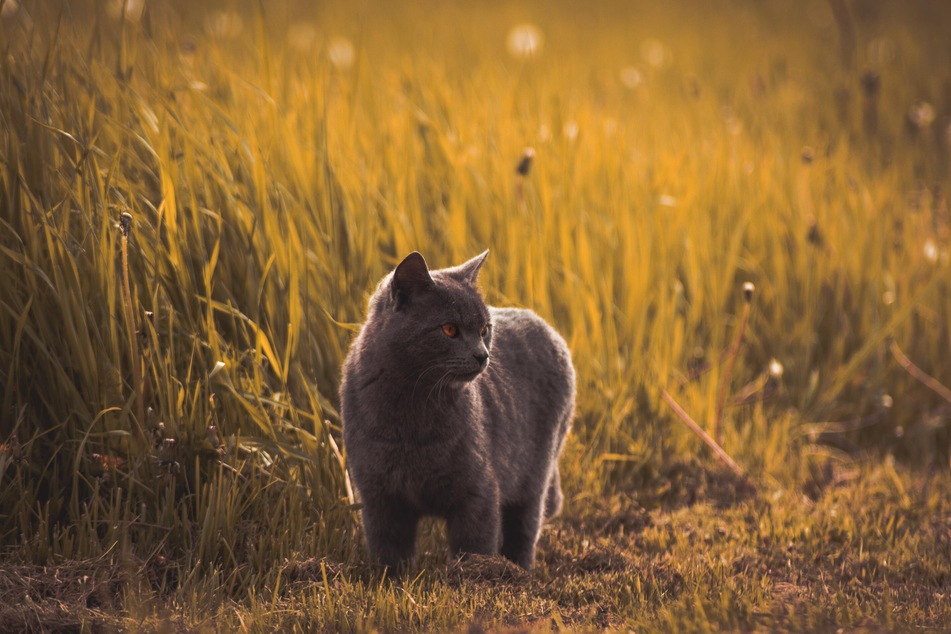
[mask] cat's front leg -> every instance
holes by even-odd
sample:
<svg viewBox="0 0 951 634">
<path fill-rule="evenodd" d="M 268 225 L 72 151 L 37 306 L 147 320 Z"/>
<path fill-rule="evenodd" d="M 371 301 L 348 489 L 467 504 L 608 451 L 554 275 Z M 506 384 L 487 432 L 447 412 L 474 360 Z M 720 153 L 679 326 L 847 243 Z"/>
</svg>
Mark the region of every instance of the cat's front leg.
<svg viewBox="0 0 951 634">
<path fill-rule="evenodd" d="M 480 490 L 474 491 L 467 495 L 456 505 L 454 511 L 447 517 L 447 529 L 450 552 L 453 557 L 466 554 L 496 555 L 499 551 L 501 528 L 501 522 L 498 486 L 493 483 Z"/>
<path fill-rule="evenodd" d="M 502 539 L 501 554 L 521 567 L 527 570 L 532 570 L 534 563 L 535 548 L 540 531 L 542 519 L 542 500 L 536 497 L 526 502 L 509 504 L 505 505 L 502 509 Z"/>
<path fill-rule="evenodd" d="M 417 526 L 421 513 L 402 500 L 382 496 L 364 500 L 362 515 L 367 546 L 371 559 L 397 572 L 401 572 L 414 556 Z"/>
</svg>

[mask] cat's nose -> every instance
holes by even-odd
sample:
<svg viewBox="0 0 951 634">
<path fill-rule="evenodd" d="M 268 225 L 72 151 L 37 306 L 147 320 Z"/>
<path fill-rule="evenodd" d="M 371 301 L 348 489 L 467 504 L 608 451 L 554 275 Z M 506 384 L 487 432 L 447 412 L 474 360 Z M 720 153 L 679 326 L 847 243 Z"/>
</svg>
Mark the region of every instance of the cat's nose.
<svg viewBox="0 0 951 634">
<path fill-rule="evenodd" d="M 476 359 L 480 366 L 480 367 L 484 368 L 487 364 L 489 356 L 488 351 L 483 349 L 473 353 L 473 357 Z"/>
</svg>

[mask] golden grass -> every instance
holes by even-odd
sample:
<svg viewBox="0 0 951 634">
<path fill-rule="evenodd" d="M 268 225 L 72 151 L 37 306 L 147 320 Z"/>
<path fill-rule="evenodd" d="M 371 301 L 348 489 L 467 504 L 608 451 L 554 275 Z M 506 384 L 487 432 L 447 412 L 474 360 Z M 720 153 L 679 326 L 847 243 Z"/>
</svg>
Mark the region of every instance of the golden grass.
<svg viewBox="0 0 951 634">
<path fill-rule="evenodd" d="M 871 490 L 919 486 L 921 474 L 889 475 L 884 456 L 936 470 L 941 488 L 947 486 L 951 414 L 939 395 L 910 376 L 888 351 L 892 339 L 920 370 L 947 387 L 951 376 L 949 228 L 951 77 L 944 29 L 949 13 L 941 3 L 846 5 L 847 23 L 837 23 L 830 3 L 656 3 L 387 4 L 231 3 L 126 3 L 48 3 L 5 1 L 0 31 L 0 541 L 19 565 L 64 561 L 127 561 L 166 607 L 126 599 L 125 614 L 178 612 L 200 626 L 203 605 L 213 623 L 375 627 L 447 627 L 473 621 L 517 623 L 483 583 L 461 607 L 451 578 L 427 575 L 404 586 L 388 585 L 366 571 L 334 404 L 340 364 L 373 284 L 404 254 L 417 248 L 437 267 L 492 249 L 481 283 L 491 303 L 529 306 L 557 325 L 571 345 L 579 378 L 578 420 L 562 462 L 570 505 L 550 548 L 587 548 L 583 517 L 607 494 L 636 509 L 659 491 L 679 496 L 677 468 L 703 449 L 660 398 L 662 388 L 711 433 L 757 482 L 756 500 L 738 508 L 761 519 L 771 491 L 806 491 L 822 505 L 842 481 L 860 505 Z M 542 580 L 530 580 L 524 623 L 703 628 L 685 597 L 665 607 L 665 583 L 610 567 L 632 557 L 664 578 L 673 566 L 699 598 L 706 577 L 682 572 L 709 563 L 673 548 L 672 563 L 655 561 L 632 541 L 629 549 L 585 556 L 610 562 L 582 593 L 608 592 L 607 616 L 552 607 Z M 731 589 L 708 618 L 723 627 L 760 627 L 774 577 L 768 567 L 759 579 Z M 791 626 L 881 619 L 874 603 L 843 591 L 840 607 Z M 282 593 L 293 562 L 311 562 L 304 605 L 321 613 L 300 621 Z M 544 38 L 534 57 L 518 58 L 505 49 L 509 30 L 521 23 L 533 23 Z M 743 282 L 757 286 L 742 347 L 727 366 L 717 363 L 744 317 Z M 929 531 L 927 562 L 947 554 L 940 521 L 920 513 L 908 521 Z M 948 613 L 911 610 L 894 624 L 938 624 Z M 821 599 L 786 579 L 789 605 Z M 431 594 L 427 610 L 416 610 L 405 598 L 415 587 Z M 771 503 L 793 517 L 799 497 L 785 493 Z M 651 520 L 678 524 L 669 506 L 657 505 Z M 916 601 L 943 584 L 924 574 Z M 743 528 L 744 539 L 765 539 L 763 524 Z M 874 473 L 875 487 L 853 482 L 852 473 Z M 845 543 L 862 543 L 867 527 L 853 527 Z M 908 548 L 906 531 L 880 550 Z M 535 153 L 530 167 L 516 170 L 528 147 Z M 558 564 L 548 562 L 538 575 L 557 577 Z M 921 493 L 931 513 L 948 509 Z M 438 570 L 445 565 L 434 555 L 422 564 Z M 127 245 L 119 225 L 130 214 Z"/>
</svg>

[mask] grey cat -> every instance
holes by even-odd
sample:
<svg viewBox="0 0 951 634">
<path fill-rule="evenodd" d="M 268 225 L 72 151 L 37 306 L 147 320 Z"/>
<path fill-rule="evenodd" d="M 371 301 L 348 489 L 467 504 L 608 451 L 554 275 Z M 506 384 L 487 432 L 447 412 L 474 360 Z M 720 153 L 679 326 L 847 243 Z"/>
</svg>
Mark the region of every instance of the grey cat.
<svg viewBox="0 0 951 634">
<path fill-rule="evenodd" d="M 562 337 L 530 310 L 487 307 L 475 285 L 488 251 L 459 266 L 430 272 L 422 255 L 414 251 L 381 281 L 370 300 L 368 318 L 346 357 L 340 394 L 347 462 L 363 503 L 363 525 L 371 559 L 399 570 L 413 558 L 417 524 L 422 515 L 445 517 L 451 553 L 501 554 L 525 569 L 531 569 L 542 522 L 560 512 L 562 498 L 557 460 L 573 415 L 576 382 L 569 351 Z"/>
</svg>

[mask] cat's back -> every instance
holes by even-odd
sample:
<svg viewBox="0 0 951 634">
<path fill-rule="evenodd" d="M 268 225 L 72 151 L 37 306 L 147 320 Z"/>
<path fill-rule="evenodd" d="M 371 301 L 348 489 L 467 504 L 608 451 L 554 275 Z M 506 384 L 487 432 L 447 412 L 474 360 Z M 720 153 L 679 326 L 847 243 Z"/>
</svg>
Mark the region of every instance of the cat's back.
<svg viewBox="0 0 951 634">
<path fill-rule="evenodd" d="M 489 307 L 493 331 L 493 347 L 498 343 L 504 343 L 506 347 L 524 348 L 524 351 L 533 350 L 542 355 L 552 355 L 552 360 L 564 361 L 568 370 L 571 366 L 569 349 L 561 335 L 536 313 L 529 309 Z"/>
<path fill-rule="evenodd" d="M 483 422 L 492 446 L 493 462 L 497 471 L 506 475 L 500 481 L 502 500 L 518 502 L 527 492 L 542 496 L 569 427 L 574 410 L 575 390 L 575 376 L 568 347 L 563 338 L 541 318 L 530 310 L 489 307 L 492 324 L 491 360 L 484 374 L 477 381 L 484 417 Z"/>
<path fill-rule="evenodd" d="M 567 407 L 573 406 L 575 387 L 575 377 L 568 346 L 562 337 L 537 314 L 527 309 L 490 307 L 493 334 L 491 371 L 493 365 L 504 370 L 505 380 L 515 389 L 542 399 L 563 403 Z"/>
</svg>

